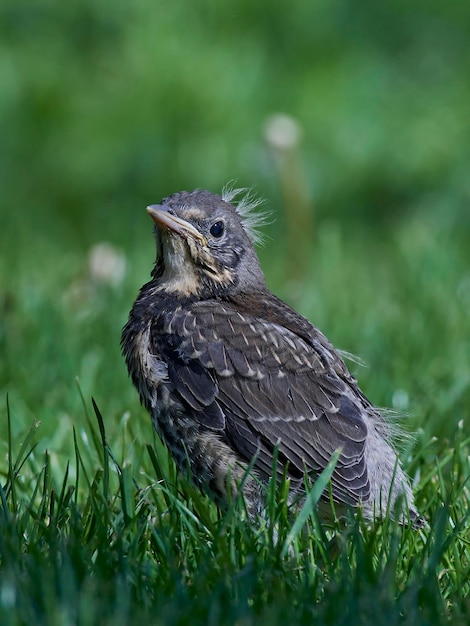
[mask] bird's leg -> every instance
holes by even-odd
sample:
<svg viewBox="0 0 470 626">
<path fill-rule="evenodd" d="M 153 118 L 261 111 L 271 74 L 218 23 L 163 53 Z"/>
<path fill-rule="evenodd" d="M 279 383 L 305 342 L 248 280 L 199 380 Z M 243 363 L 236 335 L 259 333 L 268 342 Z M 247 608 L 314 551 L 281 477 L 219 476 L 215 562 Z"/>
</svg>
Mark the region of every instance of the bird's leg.
<svg viewBox="0 0 470 626">
<path fill-rule="evenodd" d="M 228 445 L 223 442 L 214 434 L 207 432 L 199 432 L 192 442 L 191 450 L 188 449 L 188 458 L 193 480 L 200 488 L 209 490 L 218 504 L 225 508 L 234 502 L 238 496 L 242 493 L 247 513 L 251 520 L 255 519 L 264 507 L 264 500 L 263 487 L 253 474 L 250 467 L 245 464 L 233 451 Z"/>
</svg>

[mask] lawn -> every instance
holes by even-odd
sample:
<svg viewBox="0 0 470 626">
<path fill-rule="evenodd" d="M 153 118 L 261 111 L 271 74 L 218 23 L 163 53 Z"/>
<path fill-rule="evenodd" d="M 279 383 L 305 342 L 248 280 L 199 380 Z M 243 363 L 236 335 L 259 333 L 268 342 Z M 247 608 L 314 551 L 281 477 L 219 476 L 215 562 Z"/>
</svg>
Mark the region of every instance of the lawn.
<svg viewBox="0 0 470 626">
<path fill-rule="evenodd" d="M 470 412 L 470 256 L 468 70 L 468 10 L 453 1 L 440 10 L 423 3 L 367 4 L 353 11 L 346 3 L 242 3 L 233 8 L 202 5 L 117 2 L 112 9 L 102 0 L 71 5 L 7 3 L 0 9 L 1 136 L 0 185 L 0 625 L 129 624 L 345 624 L 466 625 L 470 620 Z M 202 187 L 217 192 L 232 178 L 263 196 L 272 218 L 258 251 L 271 289 L 316 324 L 337 346 L 359 357 L 364 363 L 348 362 L 368 397 L 386 412 L 406 435 L 398 443 L 401 459 L 413 482 L 417 505 L 429 526 L 418 531 L 386 521 L 367 525 L 358 514 L 327 525 L 317 518 L 314 487 L 308 505 L 296 519 L 285 504 L 285 486 L 270 489 L 270 523 L 249 524 L 238 501 L 224 514 L 176 472 L 129 380 L 119 348 L 120 331 L 139 288 L 147 279 L 155 256 L 152 227 L 144 207 L 174 191 Z M 287 112 L 294 126 L 287 147 L 272 139 L 272 114 Z"/>
</svg>

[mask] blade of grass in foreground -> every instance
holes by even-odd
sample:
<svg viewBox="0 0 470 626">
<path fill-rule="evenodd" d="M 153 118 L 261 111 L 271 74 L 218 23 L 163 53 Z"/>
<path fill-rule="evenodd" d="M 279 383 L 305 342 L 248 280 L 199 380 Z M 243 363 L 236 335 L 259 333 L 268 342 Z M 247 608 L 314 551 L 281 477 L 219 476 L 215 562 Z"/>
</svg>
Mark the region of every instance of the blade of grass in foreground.
<svg viewBox="0 0 470 626">
<path fill-rule="evenodd" d="M 286 556 L 292 544 L 300 533 L 307 520 L 314 510 L 334 471 L 340 454 L 338 449 L 332 456 L 330 461 L 318 477 L 308 494 L 302 507 L 294 523 L 287 536 L 281 552 L 282 557 Z"/>
</svg>

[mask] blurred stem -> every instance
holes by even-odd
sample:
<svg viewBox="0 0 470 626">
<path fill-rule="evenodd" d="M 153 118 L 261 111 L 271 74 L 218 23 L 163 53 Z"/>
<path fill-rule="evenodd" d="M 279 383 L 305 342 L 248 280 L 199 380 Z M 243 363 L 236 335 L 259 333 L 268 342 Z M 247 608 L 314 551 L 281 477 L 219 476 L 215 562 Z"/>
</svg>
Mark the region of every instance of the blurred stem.
<svg viewBox="0 0 470 626">
<path fill-rule="evenodd" d="M 284 115 L 276 115 L 269 119 L 266 128 L 266 136 L 278 173 L 283 201 L 284 221 L 286 230 L 287 276 L 296 280 L 301 280 L 308 268 L 308 252 L 312 244 L 314 229 L 314 210 L 313 201 L 308 186 L 300 150 L 301 135 L 300 128 L 296 121 Z"/>
</svg>

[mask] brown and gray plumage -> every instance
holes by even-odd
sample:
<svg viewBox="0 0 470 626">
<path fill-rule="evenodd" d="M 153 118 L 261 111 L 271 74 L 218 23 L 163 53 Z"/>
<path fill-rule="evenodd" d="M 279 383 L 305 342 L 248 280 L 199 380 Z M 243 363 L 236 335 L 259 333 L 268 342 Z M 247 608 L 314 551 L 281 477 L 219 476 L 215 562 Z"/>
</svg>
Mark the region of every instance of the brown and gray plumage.
<svg viewBox="0 0 470 626">
<path fill-rule="evenodd" d="M 314 479 L 325 467 L 336 450 L 341 450 L 331 481 L 331 493 L 337 504 L 361 505 L 367 518 L 382 517 L 401 497 L 408 506 L 400 517 L 419 524 L 409 483 L 398 462 L 383 415 L 364 396 L 336 350 L 317 328 L 269 291 L 254 248 L 253 217 L 246 202 L 232 203 L 233 192 L 222 197 L 206 191 L 179 192 L 146 209 L 155 223 L 158 254 L 151 280 L 142 287 L 122 334 L 122 347 L 128 370 L 153 423 L 182 471 L 189 471 L 194 482 L 223 505 L 243 481 L 243 493 L 251 517 L 263 512 L 265 487 L 273 471 L 273 456 L 276 452 L 279 478 L 285 469 L 290 480 L 292 498 L 303 494 L 305 471 Z M 253 461 L 252 475 L 247 478 L 246 467 Z"/>
</svg>

